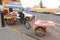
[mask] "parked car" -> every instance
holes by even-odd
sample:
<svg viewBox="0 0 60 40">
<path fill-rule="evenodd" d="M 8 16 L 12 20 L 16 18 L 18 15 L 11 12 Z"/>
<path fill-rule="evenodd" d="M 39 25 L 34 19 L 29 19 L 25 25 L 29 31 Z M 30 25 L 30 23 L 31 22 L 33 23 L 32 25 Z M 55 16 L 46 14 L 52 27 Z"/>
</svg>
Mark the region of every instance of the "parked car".
<svg viewBox="0 0 60 40">
<path fill-rule="evenodd" d="M 55 12 L 55 16 L 56 15 L 60 16 L 60 12 Z"/>
</svg>

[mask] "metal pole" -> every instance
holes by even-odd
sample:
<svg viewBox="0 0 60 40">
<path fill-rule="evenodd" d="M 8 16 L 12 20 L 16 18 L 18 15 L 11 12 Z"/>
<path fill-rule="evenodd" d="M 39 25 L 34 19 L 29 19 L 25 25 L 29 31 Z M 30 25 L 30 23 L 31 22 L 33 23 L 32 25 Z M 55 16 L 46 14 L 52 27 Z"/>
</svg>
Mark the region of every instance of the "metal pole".
<svg viewBox="0 0 60 40">
<path fill-rule="evenodd" d="M 5 27 L 4 18 L 4 14 L 2 10 L 1 13 L 1 21 L 2 27 Z"/>
</svg>

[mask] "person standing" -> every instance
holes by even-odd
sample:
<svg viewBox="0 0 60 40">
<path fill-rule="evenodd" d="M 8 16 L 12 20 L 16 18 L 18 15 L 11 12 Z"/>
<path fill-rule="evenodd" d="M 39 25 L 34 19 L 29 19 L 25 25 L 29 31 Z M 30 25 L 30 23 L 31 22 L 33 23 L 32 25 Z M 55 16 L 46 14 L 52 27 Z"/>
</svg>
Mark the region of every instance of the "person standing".
<svg viewBox="0 0 60 40">
<path fill-rule="evenodd" d="M 4 12 L 2 11 L 0 11 L 1 15 L 1 21 L 2 27 L 5 27 L 4 15 Z"/>
</svg>

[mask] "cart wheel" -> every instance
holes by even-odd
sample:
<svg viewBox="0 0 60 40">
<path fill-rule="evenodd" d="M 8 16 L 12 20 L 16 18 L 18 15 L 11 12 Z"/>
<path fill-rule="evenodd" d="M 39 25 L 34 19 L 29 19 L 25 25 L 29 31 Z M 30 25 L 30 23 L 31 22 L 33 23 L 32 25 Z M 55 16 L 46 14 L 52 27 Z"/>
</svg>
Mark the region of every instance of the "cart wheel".
<svg viewBox="0 0 60 40">
<path fill-rule="evenodd" d="M 30 29 L 30 23 L 25 23 L 25 27 L 28 29 Z"/>
<path fill-rule="evenodd" d="M 39 27 L 35 29 L 35 34 L 40 37 L 41 37 L 45 36 L 46 32 L 46 29 L 42 27 Z"/>
<path fill-rule="evenodd" d="M 10 19 L 9 21 L 8 19 L 6 22 L 7 25 L 10 25 L 11 23 Z"/>
<path fill-rule="evenodd" d="M 11 24 L 15 24 L 17 22 L 15 20 L 11 20 Z"/>
</svg>

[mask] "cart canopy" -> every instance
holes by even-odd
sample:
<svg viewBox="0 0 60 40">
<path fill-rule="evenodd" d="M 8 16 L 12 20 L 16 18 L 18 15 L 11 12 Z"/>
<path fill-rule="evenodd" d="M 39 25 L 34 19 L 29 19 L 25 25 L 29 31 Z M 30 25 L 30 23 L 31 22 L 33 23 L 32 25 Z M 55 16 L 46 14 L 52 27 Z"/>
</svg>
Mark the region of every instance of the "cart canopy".
<svg viewBox="0 0 60 40">
<path fill-rule="evenodd" d="M 7 8 L 22 8 L 24 7 L 20 4 L 8 4 L 4 7 Z"/>
</svg>

